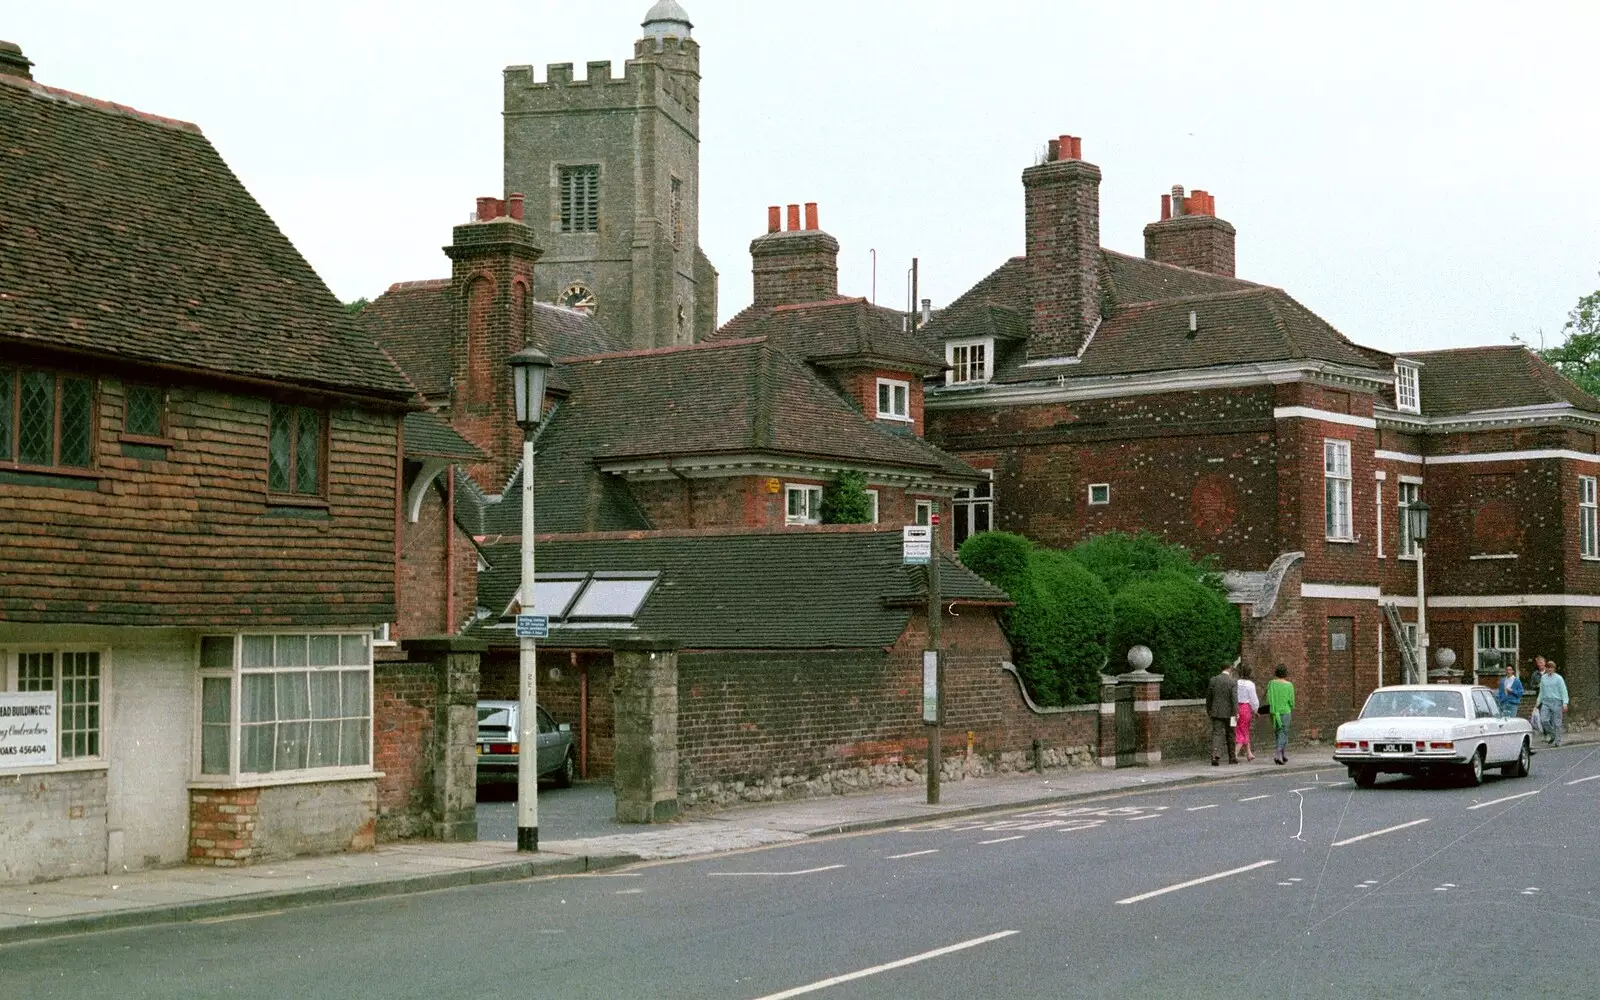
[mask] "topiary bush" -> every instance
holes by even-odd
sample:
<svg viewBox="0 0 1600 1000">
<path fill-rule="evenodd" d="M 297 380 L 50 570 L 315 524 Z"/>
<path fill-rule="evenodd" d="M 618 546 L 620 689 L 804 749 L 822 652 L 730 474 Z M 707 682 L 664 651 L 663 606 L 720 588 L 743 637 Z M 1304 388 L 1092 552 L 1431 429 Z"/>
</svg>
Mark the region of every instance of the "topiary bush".
<svg viewBox="0 0 1600 1000">
<path fill-rule="evenodd" d="M 1209 678 L 1237 657 L 1240 639 L 1239 613 L 1220 594 L 1180 568 L 1169 568 L 1128 584 L 1113 599 L 1110 654 L 1114 661 L 1125 662 L 1127 651 L 1135 644 L 1149 646 L 1153 655 L 1152 671 L 1164 674 L 1163 698 L 1192 698 L 1204 696 Z"/>
<path fill-rule="evenodd" d="M 870 523 L 872 519 L 872 500 L 867 489 L 867 478 L 862 472 L 846 471 L 840 473 L 824 487 L 819 519 L 825 524 L 853 524 Z"/>
<path fill-rule="evenodd" d="M 1068 552 L 1072 558 L 1096 574 L 1115 595 L 1133 582 L 1150 579 L 1166 571 L 1174 571 L 1198 581 L 1226 597 L 1214 556 L 1206 556 L 1196 561 L 1185 547 L 1169 543 L 1148 531 L 1133 535 L 1121 532 L 1110 532 L 1084 540 Z"/>
</svg>

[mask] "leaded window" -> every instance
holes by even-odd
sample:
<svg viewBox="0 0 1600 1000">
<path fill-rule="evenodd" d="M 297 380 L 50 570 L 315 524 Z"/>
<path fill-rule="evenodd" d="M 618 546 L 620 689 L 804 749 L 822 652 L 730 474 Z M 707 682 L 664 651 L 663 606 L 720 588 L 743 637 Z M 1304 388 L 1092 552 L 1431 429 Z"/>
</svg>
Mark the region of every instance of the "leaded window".
<svg viewBox="0 0 1600 1000">
<path fill-rule="evenodd" d="M 600 174 L 598 165 L 583 165 L 559 168 L 561 232 L 598 232 Z"/>
<path fill-rule="evenodd" d="M 273 403 L 269 419 L 269 450 L 268 488 L 270 493 L 300 496 L 318 496 L 322 494 L 323 472 L 324 412 L 314 408 Z"/>
<path fill-rule="evenodd" d="M 165 432 L 165 394 L 163 390 L 149 386 L 129 384 L 125 386 L 124 433 L 131 435 L 149 437 L 163 437 Z"/>
<path fill-rule="evenodd" d="M 93 449 L 93 381 L 87 378 L 40 370 L 0 369 L 0 461 L 27 466 L 77 468 L 88 468 L 91 464 Z"/>
</svg>

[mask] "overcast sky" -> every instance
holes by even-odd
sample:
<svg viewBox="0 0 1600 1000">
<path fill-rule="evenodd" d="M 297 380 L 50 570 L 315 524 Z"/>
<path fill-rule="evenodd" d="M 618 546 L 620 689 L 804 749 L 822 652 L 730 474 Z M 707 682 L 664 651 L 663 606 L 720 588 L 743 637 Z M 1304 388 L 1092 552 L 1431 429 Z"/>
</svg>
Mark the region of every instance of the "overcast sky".
<svg viewBox="0 0 1600 1000">
<path fill-rule="evenodd" d="M 767 204 L 818 201 L 822 226 L 841 240 L 840 284 L 846 295 L 871 293 L 870 248 L 878 249 L 877 301 L 900 306 L 909 258 L 921 257 L 922 291 L 940 307 L 1023 247 L 1021 174 L 1051 135 L 1081 135 L 1085 159 L 1100 165 L 1102 244 L 1137 255 L 1162 193 L 1175 183 L 1212 192 L 1220 215 L 1238 227 L 1238 275 L 1282 287 L 1359 342 L 1394 351 L 1506 342 L 1513 333 L 1553 342 L 1577 297 L 1600 287 L 1600 3 L 1109 3 L 911 0 L 683 0 L 702 48 L 702 245 L 721 273 L 720 308 L 724 320 L 750 301 L 748 241 L 764 230 Z M 478 194 L 501 194 L 501 70 L 508 64 L 574 62 L 613 58 L 619 75 L 650 0 L 480 0 L 472 5 L 411 2 L 140 3 L 55 1 L 11 6 L 0 35 L 21 44 L 39 81 L 199 124 L 239 176 L 341 298 L 374 297 L 395 281 L 448 275 L 441 249 Z"/>
</svg>

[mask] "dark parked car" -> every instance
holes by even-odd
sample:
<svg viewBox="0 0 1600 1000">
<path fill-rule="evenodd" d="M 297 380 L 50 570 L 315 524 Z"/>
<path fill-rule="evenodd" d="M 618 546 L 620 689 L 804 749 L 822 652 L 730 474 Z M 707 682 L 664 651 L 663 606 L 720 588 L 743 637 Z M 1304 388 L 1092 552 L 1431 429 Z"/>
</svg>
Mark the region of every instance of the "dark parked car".
<svg viewBox="0 0 1600 1000">
<path fill-rule="evenodd" d="M 516 778 L 519 755 L 518 735 L 519 705 L 517 701 L 483 700 L 477 703 L 478 731 L 477 735 L 478 773 L 480 783 L 486 778 Z M 550 779 L 557 787 L 567 787 L 575 781 L 577 774 L 576 756 L 570 724 L 556 724 L 545 708 L 537 707 L 537 768 L 540 779 Z"/>
</svg>

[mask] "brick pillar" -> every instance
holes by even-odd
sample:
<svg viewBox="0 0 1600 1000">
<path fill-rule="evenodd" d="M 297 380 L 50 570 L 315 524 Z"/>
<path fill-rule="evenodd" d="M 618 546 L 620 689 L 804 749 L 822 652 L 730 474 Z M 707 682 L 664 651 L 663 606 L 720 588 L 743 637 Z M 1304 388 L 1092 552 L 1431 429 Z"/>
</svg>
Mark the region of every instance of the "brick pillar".
<svg viewBox="0 0 1600 1000">
<path fill-rule="evenodd" d="M 1163 679 L 1161 675 L 1143 670 L 1139 670 L 1117 676 L 1118 687 L 1131 687 L 1134 706 L 1135 738 L 1135 762 L 1141 764 L 1155 764 L 1161 761 L 1160 710 L 1160 687 Z"/>
<path fill-rule="evenodd" d="M 1101 674 L 1100 681 L 1099 721 L 1097 747 L 1099 764 L 1103 767 L 1116 768 L 1116 719 L 1115 715 L 1117 686 L 1117 678 Z"/>
<path fill-rule="evenodd" d="M 188 860 L 190 864 L 229 867 L 251 864 L 259 854 L 255 840 L 260 790 L 256 788 L 230 789 L 195 788 L 190 790 L 190 830 Z"/>
<path fill-rule="evenodd" d="M 476 757 L 477 713 L 481 658 L 487 647 L 486 641 L 459 637 L 435 637 L 403 640 L 402 647 L 412 661 L 431 663 L 435 668 L 434 736 L 430 746 L 418 750 L 432 753 L 432 789 L 429 798 L 434 836 L 437 840 L 471 842 L 477 840 L 476 797 L 477 762 Z"/>
<path fill-rule="evenodd" d="M 638 823 L 665 822 L 678 814 L 677 765 L 677 642 L 643 637 L 613 642 L 614 750 L 614 782 L 616 817 L 619 822 Z"/>
</svg>

